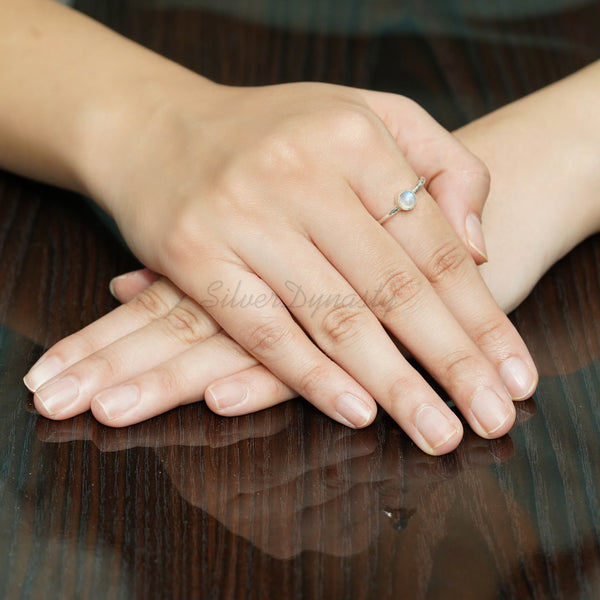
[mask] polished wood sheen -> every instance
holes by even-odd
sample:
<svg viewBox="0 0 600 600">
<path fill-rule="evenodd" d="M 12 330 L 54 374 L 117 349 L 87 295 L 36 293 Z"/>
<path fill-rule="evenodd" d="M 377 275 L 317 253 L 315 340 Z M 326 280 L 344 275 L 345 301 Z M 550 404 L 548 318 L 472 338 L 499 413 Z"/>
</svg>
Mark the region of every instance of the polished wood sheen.
<svg viewBox="0 0 600 600">
<path fill-rule="evenodd" d="M 179 409 L 137 426 L 118 430 L 101 426 L 88 415 L 56 423 L 37 416 L 20 378 L 46 347 L 116 306 L 108 291 L 109 279 L 137 264 L 79 197 L 0 172 L 0 599 L 294 598 L 299 599 L 591 599 L 600 598 L 600 237 L 589 239 L 553 268 L 513 316 L 540 367 L 541 381 L 534 399 L 518 405 L 518 423 L 507 437 L 489 442 L 468 433 L 457 452 L 436 459 L 422 454 L 383 412 L 367 430 L 353 431 L 336 424 L 299 399 L 252 416 L 230 419 L 216 417 L 201 402 Z M 486 19 L 465 16 L 455 31 L 416 26 L 412 30 L 321 33 L 266 24 L 204 10 L 143 8 L 138 1 L 81 2 L 80 8 L 136 40 L 219 81 L 242 85 L 311 79 L 403 92 L 417 99 L 449 129 L 572 72 L 599 57 L 600 8 L 597 3 L 549 15 Z"/>
</svg>

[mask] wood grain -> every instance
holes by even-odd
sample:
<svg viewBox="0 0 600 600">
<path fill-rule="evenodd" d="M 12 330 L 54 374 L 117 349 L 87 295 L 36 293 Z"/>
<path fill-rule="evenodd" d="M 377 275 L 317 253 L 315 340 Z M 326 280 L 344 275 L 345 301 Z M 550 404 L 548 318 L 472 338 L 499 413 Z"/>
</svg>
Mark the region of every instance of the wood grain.
<svg viewBox="0 0 600 600">
<path fill-rule="evenodd" d="M 88 415 L 58 423 L 36 416 L 20 378 L 44 348 L 115 306 L 108 292 L 109 278 L 137 264 L 80 198 L 0 172 L 0 395 L 0 598 L 141 598 L 409 598 L 446 599 L 599 598 L 600 582 L 600 237 L 587 240 L 552 270 L 513 316 L 540 367 L 542 378 L 535 399 L 519 406 L 519 425 L 506 437 L 491 443 L 469 434 L 455 454 L 435 459 L 421 454 L 384 414 L 366 431 L 348 431 L 298 400 L 256 415 L 233 419 L 216 418 L 203 404 L 190 405 L 126 430 L 102 428 Z M 403 92 L 415 97 L 446 126 L 454 127 L 570 73 L 599 56 L 600 11 L 596 3 L 560 14 L 500 21 L 465 19 L 465 36 L 419 31 L 353 35 L 304 33 L 270 27 L 200 10 L 150 10 L 135 2 L 82 2 L 79 7 L 129 36 L 221 82 L 244 85 L 311 79 Z"/>
</svg>

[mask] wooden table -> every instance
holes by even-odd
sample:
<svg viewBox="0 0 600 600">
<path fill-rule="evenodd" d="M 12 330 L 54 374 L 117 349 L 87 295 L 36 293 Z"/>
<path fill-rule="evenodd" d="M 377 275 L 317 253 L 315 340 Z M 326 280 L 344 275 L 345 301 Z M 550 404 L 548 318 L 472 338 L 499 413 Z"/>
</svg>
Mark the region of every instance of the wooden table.
<svg viewBox="0 0 600 600">
<path fill-rule="evenodd" d="M 136 426 L 116 431 L 99 425 L 88 415 L 64 422 L 51 422 L 36 415 L 20 378 L 46 347 L 116 306 L 108 291 L 108 280 L 136 263 L 77 197 L 0 172 L 0 412 L 0 598 L 124 598 L 398 598 L 417 599 L 600 598 L 600 239 L 597 235 L 577 248 L 548 274 L 513 316 L 540 368 L 542 379 L 534 399 L 519 406 L 519 422 L 510 435 L 491 443 L 468 434 L 457 451 L 440 459 L 426 456 L 383 414 L 365 431 L 351 431 L 327 419 L 299 399 L 254 416 L 232 419 L 217 418 L 200 402 Z M 83 9 L 133 38 L 220 81 L 239 85 L 313 79 L 397 91 L 413 96 L 450 128 L 559 78 L 596 59 L 600 53 L 600 9 L 597 3 L 553 14 L 513 19 L 465 17 L 458 28 L 413 27 L 400 32 L 323 33 L 266 25 L 208 11 L 143 9 L 136 2 L 85 2 Z"/>
</svg>

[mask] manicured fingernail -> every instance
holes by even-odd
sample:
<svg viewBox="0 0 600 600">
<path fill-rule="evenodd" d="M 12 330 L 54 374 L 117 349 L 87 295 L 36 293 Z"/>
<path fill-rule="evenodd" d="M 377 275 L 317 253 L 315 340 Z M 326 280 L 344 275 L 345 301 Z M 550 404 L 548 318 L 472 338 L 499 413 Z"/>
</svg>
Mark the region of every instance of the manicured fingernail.
<svg viewBox="0 0 600 600">
<path fill-rule="evenodd" d="M 98 404 L 104 412 L 107 418 L 111 420 L 122 416 L 133 408 L 139 403 L 140 395 L 138 386 L 134 385 L 126 385 L 120 387 L 114 388 L 101 393 L 94 398 L 94 403 Z"/>
<path fill-rule="evenodd" d="M 73 376 L 65 376 L 50 384 L 42 387 L 35 392 L 35 396 L 45 409 L 49 416 L 55 416 L 66 409 L 76 400 L 79 393 L 78 381 Z"/>
<path fill-rule="evenodd" d="M 349 393 L 344 393 L 337 399 L 336 409 L 341 421 L 348 426 L 355 428 L 359 428 L 368 424 L 373 419 L 373 410 L 371 406 L 361 399 Z"/>
<path fill-rule="evenodd" d="M 446 442 L 460 433 L 458 429 L 436 408 L 430 405 L 425 405 L 419 409 L 415 416 L 415 425 L 429 446 L 432 451 L 446 443 Z"/>
<path fill-rule="evenodd" d="M 119 278 L 118 277 L 114 277 L 109 283 L 109 290 L 112 296 L 116 299 L 117 299 L 115 292 L 114 285 L 115 280 Z"/>
<path fill-rule="evenodd" d="M 504 384 L 514 400 L 520 400 L 529 397 L 533 392 L 535 388 L 537 380 L 535 375 L 522 360 L 516 357 L 511 357 L 503 362 L 500 367 L 499 372 Z"/>
<path fill-rule="evenodd" d="M 135 272 L 127 273 L 114 277 L 109 283 L 109 290 L 111 294 L 115 299 L 119 300 L 115 292 L 115 283 L 118 281 L 130 278 L 133 274 L 138 273 L 138 271 L 133 271 Z"/>
<path fill-rule="evenodd" d="M 481 222 L 478 216 L 471 212 L 466 218 L 465 223 L 465 229 L 468 243 L 480 256 L 487 263 L 488 259 Z"/>
<path fill-rule="evenodd" d="M 483 430 L 490 435 L 501 429 L 514 414 L 514 407 L 508 399 L 504 400 L 491 389 L 487 388 L 478 391 L 473 397 L 471 405 L 471 411 Z"/>
<path fill-rule="evenodd" d="M 233 381 L 220 384 L 212 385 L 206 390 L 205 395 L 208 396 L 218 411 L 236 406 L 242 403 L 246 400 L 248 393 L 247 387 L 238 381 Z"/>
<path fill-rule="evenodd" d="M 33 366 L 25 376 L 22 381 L 31 392 L 35 392 L 39 388 L 45 383 L 60 373 L 64 368 L 63 362 L 55 356 L 42 356 Z"/>
</svg>

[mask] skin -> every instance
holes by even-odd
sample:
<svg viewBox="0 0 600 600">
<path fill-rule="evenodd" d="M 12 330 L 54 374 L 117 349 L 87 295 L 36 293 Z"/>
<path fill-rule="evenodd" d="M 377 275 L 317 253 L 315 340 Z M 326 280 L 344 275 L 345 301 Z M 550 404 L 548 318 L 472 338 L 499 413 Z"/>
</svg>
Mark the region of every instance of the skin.
<svg viewBox="0 0 600 600">
<path fill-rule="evenodd" d="M 42 0 L 5 1 L 0 26 L 0 140 L 0 166 L 89 195 L 115 219 L 129 245 L 144 264 L 173 281 L 137 300 L 147 315 L 129 320 L 131 333 L 145 320 L 167 322 L 165 335 L 172 339 L 158 354 L 163 362 L 202 341 L 220 344 L 218 356 L 242 356 L 244 369 L 257 361 L 280 380 L 278 394 L 293 389 L 331 417 L 351 427 L 365 427 L 375 418 L 377 401 L 426 453 L 450 452 L 462 437 L 462 423 L 398 350 L 388 331 L 399 340 L 448 392 L 474 431 L 482 437 L 497 438 L 509 430 L 516 416 L 512 401 L 532 395 L 538 375 L 525 345 L 484 284 L 474 262 L 486 256 L 478 218 L 490 183 L 485 166 L 411 101 L 403 97 L 322 84 L 303 83 L 243 89 L 217 85 L 130 42 L 70 9 Z M 104 381 L 126 380 L 137 372 L 125 355 L 97 356 L 95 366 L 70 362 L 80 350 L 71 340 L 40 361 L 25 378 L 43 415 L 64 419 L 86 409 Z M 113 425 L 121 425 L 146 416 L 140 405 L 166 408 L 139 383 L 112 387 L 98 402 Z M 428 180 L 415 209 L 379 225 L 397 192 L 414 187 L 418 174 Z M 221 384 L 206 395 L 219 408 L 247 403 L 250 389 Z M 236 289 L 252 301 L 244 306 L 226 301 Z M 297 299 L 341 298 L 343 302 L 318 306 Z M 173 389 L 172 371 L 162 369 L 162 385 Z M 199 385 L 188 379 L 188 392 Z"/>
<path fill-rule="evenodd" d="M 593 106 L 596 88 L 600 81 L 600 64 L 596 64 L 565 80 L 491 114 L 456 132 L 465 145 L 485 158 L 493 176 L 490 195 L 484 213 L 484 227 L 489 250 L 489 261 L 479 267 L 483 277 L 504 310 L 510 311 L 524 298 L 546 270 L 582 239 L 600 230 L 600 211 L 597 199 L 600 188 L 600 166 L 595 148 L 600 137 L 600 120 L 590 118 L 585 106 Z M 113 294 L 126 304 L 50 349 L 45 358 L 59 356 L 89 379 L 108 360 L 114 375 L 97 386 L 74 407 L 73 414 L 91 408 L 98 421 L 114 426 L 133 424 L 176 406 L 204 397 L 212 410 L 222 415 L 241 415 L 274 405 L 296 395 L 294 391 L 279 380 L 227 336 L 206 312 L 165 278 L 145 269 L 115 278 L 111 283 Z M 138 386 L 141 391 L 139 403 L 124 414 L 111 415 L 111 386 L 122 383 Z M 219 406 L 218 387 L 232 383 L 246 387 L 245 401 L 237 406 Z M 560 177 L 550 178 L 545 167 L 558 162 L 564 166 Z M 555 118 L 556 106 L 567 106 L 569 118 Z M 36 394 L 36 406 L 41 413 L 50 416 Z M 526 158 L 534 153 L 539 158 L 534 165 Z M 151 348 L 151 353 L 140 355 L 144 348 Z"/>
</svg>

